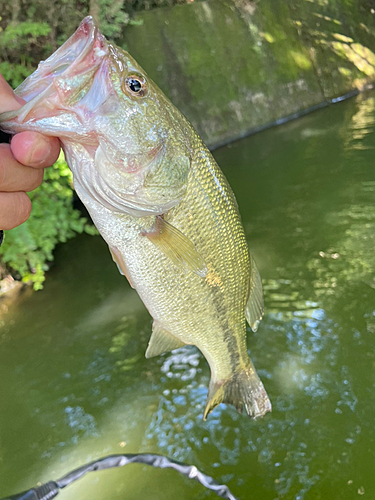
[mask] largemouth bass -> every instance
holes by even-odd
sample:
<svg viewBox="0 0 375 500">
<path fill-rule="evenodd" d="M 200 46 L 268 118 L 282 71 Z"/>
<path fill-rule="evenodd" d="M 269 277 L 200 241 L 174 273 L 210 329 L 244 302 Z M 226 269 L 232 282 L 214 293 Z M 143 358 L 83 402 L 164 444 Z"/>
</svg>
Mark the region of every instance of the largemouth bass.
<svg viewBox="0 0 375 500">
<path fill-rule="evenodd" d="M 270 401 L 249 357 L 246 346 L 246 318 L 254 331 L 263 315 L 263 296 L 261 280 L 254 261 L 249 253 L 235 197 L 222 172 L 194 129 L 127 52 L 108 42 L 101 34 L 91 17 L 84 19 L 75 34 L 18 87 L 15 93 L 27 101 L 23 108 L 0 115 L 0 127 L 9 133 L 31 130 L 59 137 L 68 163 L 73 173 L 76 192 L 88 210 L 119 268 L 139 294 L 153 319 L 152 333 L 146 353 L 147 358 L 190 344 L 198 347 L 210 364 L 211 378 L 204 418 L 220 403 L 231 403 L 241 412 L 244 405 L 248 414 L 255 418 L 271 410 Z"/>
</svg>

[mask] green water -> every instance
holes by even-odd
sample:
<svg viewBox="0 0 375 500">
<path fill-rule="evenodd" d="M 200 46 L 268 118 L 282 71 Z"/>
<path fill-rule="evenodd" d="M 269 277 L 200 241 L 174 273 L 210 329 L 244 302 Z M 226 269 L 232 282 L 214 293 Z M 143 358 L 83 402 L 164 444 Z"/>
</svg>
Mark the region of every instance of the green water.
<svg viewBox="0 0 375 500">
<path fill-rule="evenodd" d="M 195 348 L 185 348 L 149 361 L 143 358 L 152 322 L 136 293 L 118 273 L 101 238 L 82 236 L 59 248 L 44 290 L 21 299 L 0 320 L 0 497 L 57 477 L 92 459 L 111 453 L 153 451 L 193 464 L 227 484 L 241 500 L 375 498 L 374 468 L 375 464 L 375 349 L 375 93 L 333 106 L 216 151 L 215 155 L 235 191 L 244 225 L 264 281 L 266 315 L 256 335 L 249 332 L 248 343 L 251 355 L 273 403 L 273 413 L 256 422 L 237 414 L 233 408 L 222 406 L 215 410 L 206 423 L 201 420 L 209 376 L 208 366 Z M 63 492 L 60 500 L 152 500 L 217 498 L 197 484 L 173 472 L 134 466 L 89 475 Z"/>
</svg>

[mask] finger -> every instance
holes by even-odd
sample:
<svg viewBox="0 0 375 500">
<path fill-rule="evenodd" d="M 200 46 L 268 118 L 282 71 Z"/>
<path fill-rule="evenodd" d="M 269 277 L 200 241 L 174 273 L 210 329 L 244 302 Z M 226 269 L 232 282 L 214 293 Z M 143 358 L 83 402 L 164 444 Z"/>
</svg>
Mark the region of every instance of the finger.
<svg viewBox="0 0 375 500">
<path fill-rule="evenodd" d="M 23 99 L 15 95 L 12 89 L 6 82 L 3 76 L 0 73 L 0 93 L 1 97 L 0 106 L 0 112 L 4 112 L 19 109 L 25 102 Z"/>
<path fill-rule="evenodd" d="M 40 185 L 43 179 L 44 170 L 27 167 L 16 161 L 13 155 L 9 144 L 0 144 L 0 191 L 12 192 L 21 191 L 31 191 Z"/>
<path fill-rule="evenodd" d="M 23 132 L 14 136 L 12 143 L 12 151 L 16 159 L 21 163 L 28 166 L 39 167 L 46 167 L 51 165 L 57 160 L 60 149 L 60 144 L 57 138 L 51 137 L 46 137 L 41 134 L 34 132 Z M 26 102 L 21 98 L 16 96 L 11 88 L 6 82 L 2 75 L 0 75 L 0 93 L 1 97 L 0 108 L 0 112 L 14 110 L 19 108 Z"/>
<path fill-rule="evenodd" d="M 52 165 L 58 158 L 60 151 L 60 141 L 55 137 L 48 137 L 36 132 L 22 132 L 13 136 L 11 143 L 11 149 L 14 156 L 21 164 L 33 167 L 40 168 Z"/>
<path fill-rule="evenodd" d="M 5 193 L 0 193 L 0 228 L 4 230 L 12 229 L 26 221 L 30 215 L 31 209 L 31 202 L 27 194 L 23 192 L 9 193 L 3 192 Z"/>
</svg>

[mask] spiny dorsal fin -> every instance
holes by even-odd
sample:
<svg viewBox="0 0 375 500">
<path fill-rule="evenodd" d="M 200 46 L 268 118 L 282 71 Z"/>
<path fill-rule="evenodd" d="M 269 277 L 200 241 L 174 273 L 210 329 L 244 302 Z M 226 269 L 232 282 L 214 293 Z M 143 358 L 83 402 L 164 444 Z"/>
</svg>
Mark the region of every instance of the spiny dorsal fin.
<svg viewBox="0 0 375 500">
<path fill-rule="evenodd" d="M 145 355 L 146 358 L 150 358 L 161 354 L 165 352 L 171 351 L 185 345 L 185 343 L 180 340 L 161 327 L 159 323 L 154 319 L 152 333 Z"/>
<path fill-rule="evenodd" d="M 175 265 L 189 269 L 201 277 L 205 277 L 207 273 L 207 267 L 203 259 L 196 249 L 193 243 L 180 231 L 168 222 L 164 220 L 162 216 L 157 216 L 156 219 L 154 229 L 151 231 L 144 233 L 152 243 L 160 249 L 164 254 L 168 256 Z"/>
<path fill-rule="evenodd" d="M 254 260 L 252 256 L 250 256 L 251 269 L 250 280 L 250 287 L 249 298 L 245 310 L 245 315 L 248 322 L 253 332 L 257 331 L 259 324 L 263 316 L 264 310 L 263 291 L 261 279 L 259 272 L 257 268 Z"/>
</svg>

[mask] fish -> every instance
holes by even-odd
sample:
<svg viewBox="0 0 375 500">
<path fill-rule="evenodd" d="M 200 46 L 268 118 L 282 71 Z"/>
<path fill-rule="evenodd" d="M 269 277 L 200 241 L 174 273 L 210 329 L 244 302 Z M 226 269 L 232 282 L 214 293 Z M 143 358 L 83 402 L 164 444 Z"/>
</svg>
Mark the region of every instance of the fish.
<svg viewBox="0 0 375 500">
<path fill-rule="evenodd" d="M 263 315 L 263 294 L 261 278 L 253 258 L 249 251 L 235 197 L 225 177 L 208 149 L 192 126 L 127 52 L 111 43 L 101 33 L 93 18 L 86 17 L 72 36 L 31 74 L 14 92 L 26 101 L 20 109 L 0 114 L 0 128 L 7 133 L 34 131 L 59 138 L 68 164 L 73 173 L 74 187 L 101 235 L 107 243 L 111 254 L 120 271 L 138 293 L 153 319 L 151 336 L 145 355 L 150 358 L 186 345 L 196 345 L 209 364 L 211 376 L 203 419 L 220 403 L 232 404 L 241 414 L 244 406 L 249 417 L 258 418 L 271 410 L 270 400 L 248 354 L 246 340 L 246 320 L 255 332 Z"/>
</svg>

